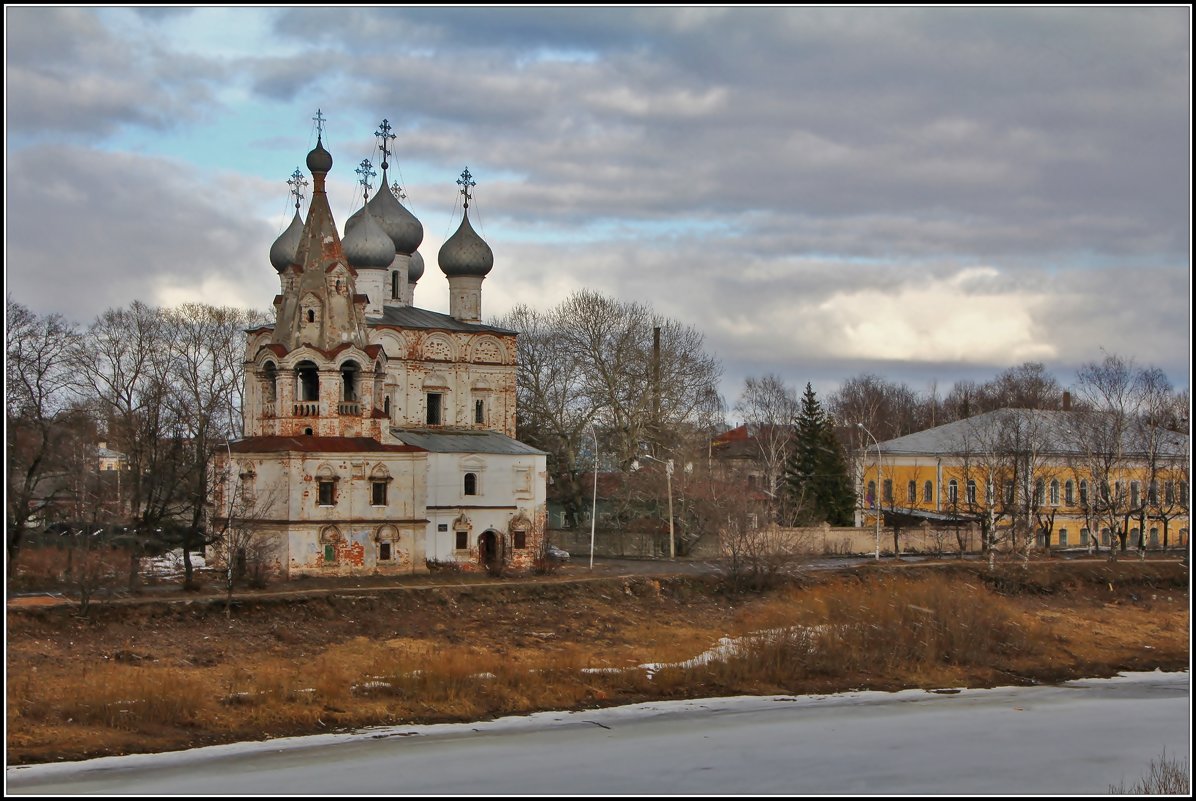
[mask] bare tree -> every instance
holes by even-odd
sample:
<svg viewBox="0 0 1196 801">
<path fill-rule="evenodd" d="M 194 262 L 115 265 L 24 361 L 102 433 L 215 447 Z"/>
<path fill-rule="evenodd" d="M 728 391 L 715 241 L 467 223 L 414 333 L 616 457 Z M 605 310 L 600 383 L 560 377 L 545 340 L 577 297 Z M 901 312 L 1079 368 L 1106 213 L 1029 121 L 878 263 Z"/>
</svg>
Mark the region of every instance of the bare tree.
<svg viewBox="0 0 1196 801">
<path fill-rule="evenodd" d="M 925 415 L 922 399 L 912 389 L 903 383 L 892 382 L 874 374 L 863 374 L 849 379 L 828 399 L 827 406 L 830 415 L 847 427 L 854 429 L 857 423 L 861 423 L 881 441 L 902 436 L 922 429 Z M 850 450 L 862 451 L 864 443 L 860 438 Z M 857 437 L 863 435 L 857 429 Z"/>
<path fill-rule="evenodd" d="M 191 303 L 163 311 L 161 315 L 170 388 L 166 398 L 182 442 L 179 472 L 183 484 L 179 489 L 182 513 L 190 522 L 183 527 L 182 548 L 186 585 L 192 584 L 193 570 L 190 551 L 204 543 L 203 521 L 210 490 L 210 466 L 216 452 L 225 448 L 225 443 L 240 434 L 240 407 L 243 379 L 244 330 L 257 321 L 254 313 L 238 309 Z"/>
<path fill-rule="evenodd" d="M 807 536 L 794 529 L 782 529 L 775 522 L 759 520 L 745 494 L 720 498 L 719 507 L 718 541 L 724 568 L 735 590 L 765 589 L 811 554 Z"/>
<path fill-rule="evenodd" d="M 994 379 L 984 386 L 982 393 L 984 403 L 993 408 L 1011 408 L 1049 410 L 1057 409 L 1061 407 L 1063 390 L 1056 378 L 1047 372 L 1044 364 L 1040 362 L 1026 362 L 1021 365 L 1005 370 Z"/>
<path fill-rule="evenodd" d="M 549 467 L 555 494 L 564 502 L 568 516 L 575 521 L 584 505 L 579 459 L 592 425 L 599 438 L 603 456 L 624 471 L 646 450 L 652 455 L 678 454 L 692 430 L 705 426 L 712 408 L 722 409 L 716 388 L 722 367 L 705 352 L 703 336 L 696 329 L 658 315 L 646 304 L 619 301 L 594 292 L 581 290 L 547 313 L 520 307 L 494 323 L 520 331 L 520 365 L 517 375 L 520 437 L 550 453 Z"/>
<path fill-rule="evenodd" d="M 251 585 L 264 587 L 275 570 L 282 547 L 274 535 L 261 531 L 263 522 L 277 516 L 276 508 L 283 494 L 276 485 L 259 490 L 252 466 L 220 457 L 210 465 L 215 505 L 208 523 L 211 528 L 207 541 L 215 546 L 214 562 L 223 567 L 223 582 L 226 592 L 226 614 L 231 614 L 232 596 L 238 581 L 247 578 Z"/>
<path fill-rule="evenodd" d="M 752 376 L 746 377 L 743 391 L 734 409 L 743 420 L 756 456 L 756 462 L 763 474 L 765 490 L 775 499 L 779 495 L 782 476 L 793 447 L 794 427 L 800 408 L 796 392 L 775 374 L 767 374 L 759 378 Z"/>
<path fill-rule="evenodd" d="M 641 446 L 669 448 L 677 443 L 678 430 L 704 410 L 722 372 L 717 361 L 705 353 L 703 336 L 696 329 L 657 315 L 646 304 L 618 301 L 594 292 L 582 291 L 570 296 L 556 311 L 557 333 L 578 363 L 583 386 L 598 419 L 611 437 L 610 446 L 618 463 L 626 468 L 640 453 Z"/>
<path fill-rule="evenodd" d="M 76 375 L 71 368 L 70 354 L 79 341 L 78 329 L 59 315 L 38 316 L 9 296 L 6 300 L 6 520 L 8 560 L 10 564 L 17 554 L 23 537 L 37 521 L 44 520 L 47 510 L 63 499 L 71 487 L 65 482 L 54 482 L 53 478 L 66 472 L 70 459 L 66 446 L 71 430 L 67 420 L 81 415 L 71 402 L 76 385 Z"/>
<path fill-rule="evenodd" d="M 1126 551 L 1128 533 L 1127 524 L 1130 511 L 1130 494 L 1124 484 L 1132 468 L 1132 436 L 1140 408 L 1139 379 L 1133 360 L 1127 360 L 1114 354 L 1106 354 L 1103 361 L 1086 363 L 1078 373 L 1077 390 L 1089 408 L 1077 414 L 1073 430 L 1074 458 L 1081 482 L 1092 480 L 1092 486 L 1086 491 L 1081 483 L 1081 501 L 1086 508 L 1085 516 L 1113 535 L 1117 542 L 1110 549 L 1110 559 L 1116 558 L 1117 550 Z"/>
<path fill-rule="evenodd" d="M 517 348 L 517 428 L 521 439 L 548 453 L 548 468 L 553 480 L 553 495 L 563 504 L 568 527 L 576 526 L 585 505 L 583 499 L 585 494 L 578 457 L 595 414 L 593 399 L 585 390 L 581 366 L 559 333 L 557 315 L 541 312 L 520 303 L 507 315 L 494 321 L 494 325 L 518 331 Z"/>
<path fill-rule="evenodd" d="M 161 312 L 137 301 L 127 309 L 110 309 L 98 316 L 74 351 L 74 367 L 82 386 L 82 395 L 107 430 L 107 438 L 128 457 L 128 503 L 132 526 L 147 533 L 159 527 L 162 521 L 177 515 L 181 509 L 180 490 L 185 479 L 181 425 L 169 400 L 171 390 L 167 340 Z"/>
</svg>

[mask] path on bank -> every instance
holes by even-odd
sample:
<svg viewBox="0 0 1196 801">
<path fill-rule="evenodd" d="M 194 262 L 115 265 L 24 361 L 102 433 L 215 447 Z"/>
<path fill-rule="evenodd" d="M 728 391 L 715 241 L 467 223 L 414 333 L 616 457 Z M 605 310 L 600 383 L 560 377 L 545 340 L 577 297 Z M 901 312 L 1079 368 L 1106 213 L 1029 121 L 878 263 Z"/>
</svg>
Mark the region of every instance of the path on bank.
<svg viewBox="0 0 1196 801">
<path fill-rule="evenodd" d="M 261 600 L 339 595 L 369 595 L 377 593 L 515 586 L 551 583 L 583 583 L 623 578 L 664 577 L 680 575 L 727 575 L 727 566 L 717 560 L 679 559 L 619 559 L 603 557 L 596 559 L 592 570 L 585 559 L 566 564 L 552 574 L 489 579 L 476 574 L 438 581 L 433 576 L 367 576 L 278 582 L 269 588 L 257 590 L 237 589 L 231 595 L 233 605 Z M 186 592 L 178 585 L 142 585 L 137 594 L 112 597 L 92 597 L 92 606 L 161 604 L 180 605 L 203 604 L 218 605 L 227 603 L 231 596 L 217 584 L 210 583 L 199 591 Z M 959 565 L 960 559 L 941 559 L 908 555 L 894 559 L 890 556 L 877 560 L 867 556 L 829 557 L 803 562 L 795 568 L 796 572 L 811 570 L 828 571 L 872 566 L 902 568 Z M 34 608 L 79 606 L 78 600 L 60 592 L 32 592 L 12 595 L 7 599 L 7 609 L 13 611 Z M 1109 563 L 1108 558 L 1077 555 L 1058 560 L 1068 564 Z M 1152 563 L 1167 562 L 1186 564 L 1185 560 L 1172 553 L 1145 560 Z M 1032 560 L 1031 564 L 1048 564 L 1050 560 Z"/>
</svg>

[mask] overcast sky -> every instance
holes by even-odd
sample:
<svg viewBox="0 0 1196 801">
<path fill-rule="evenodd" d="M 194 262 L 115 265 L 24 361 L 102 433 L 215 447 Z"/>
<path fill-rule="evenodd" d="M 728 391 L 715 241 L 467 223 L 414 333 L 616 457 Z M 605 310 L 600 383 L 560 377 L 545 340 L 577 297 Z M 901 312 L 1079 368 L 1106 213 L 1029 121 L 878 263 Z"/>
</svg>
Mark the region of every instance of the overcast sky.
<svg viewBox="0 0 1196 801">
<path fill-rule="evenodd" d="M 106 307 L 194 300 L 267 308 L 279 286 L 267 250 L 290 219 L 286 180 L 315 142 L 315 109 L 328 118 L 324 141 L 335 160 L 328 192 L 339 223 L 361 204 L 352 169 L 365 157 L 377 163 L 372 135 L 383 117 L 394 127 L 392 170 L 425 228 L 427 271 L 416 292 L 416 305 L 447 312 L 447 282 L 436 267 L 436 252 L 460 219 L 456 179 L 467 165 L 477 183 L 471 218 L 495 251 L 495 266 L 483 288 L 483 315 L 501 314 L 518 301 L 546 308 L 581 287 L 643 302 L 701 330 L 725 369 L 724 391 L 732 404 L 745 375 L 769 372 L 828 393 L 843 379 L 869 370 L 925 391 L 1036 359 L 1067 384 L 1076 366 L 1109 351 L 1162 367 L 1178 387 L 1189 385 L 1191 329 L 1191 13 L 1189 8 L 792 8 L 124 9 L 5 8 L 6 73 L 5 263 L 8 293 L 23 304 L 86 323 Z"/>
</svg>

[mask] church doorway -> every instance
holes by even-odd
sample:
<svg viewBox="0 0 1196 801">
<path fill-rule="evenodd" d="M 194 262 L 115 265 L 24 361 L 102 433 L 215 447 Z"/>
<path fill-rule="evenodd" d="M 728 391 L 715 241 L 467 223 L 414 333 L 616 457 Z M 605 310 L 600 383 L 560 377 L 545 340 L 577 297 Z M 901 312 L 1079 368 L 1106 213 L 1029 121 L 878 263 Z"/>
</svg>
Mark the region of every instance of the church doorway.
<svg viewBox="0 0 1196 801">
<path fill-rule="evenodd" d="M 491 529 L 482 533 L 479 538 L 479 557 L 482 565 L 491 570 L 501 567 L 502 561 L 502 546 L 501 535 L 496 531 Z"/>
</svg>

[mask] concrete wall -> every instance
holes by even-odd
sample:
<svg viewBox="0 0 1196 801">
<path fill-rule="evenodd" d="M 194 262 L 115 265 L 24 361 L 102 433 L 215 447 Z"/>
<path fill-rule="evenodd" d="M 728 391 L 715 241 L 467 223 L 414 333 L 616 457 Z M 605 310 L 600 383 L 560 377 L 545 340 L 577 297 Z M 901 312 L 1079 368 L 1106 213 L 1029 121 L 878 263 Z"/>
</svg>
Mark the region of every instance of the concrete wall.
<svg viewBox="0 0 1196 801">
<path fill-rule="evenodd" d="M 425 568 L 425 506 L 427 494 L 427 454 L 422 453 L 374 453 L 310 455 L 301 453 L 239 456 L 235 458 L 236 473 L 252 485 L 245 509 L 236 515 L 253 519 L 253 529 L 279 542 L 281 573 L 289 579 L 300 575 L 345 575 L 423 572 Z M 335 477 L 335 504 L 320 505 L 318 483 L 323 474 Z M 372 483 L 381 479 L 387 481 L 386 505 L 373 505 Z M 383 558 L 387 549 L 391 558 Z"/>
<path fill-rule="evenodd" d="M 797 547 L 816 555 L 869 555 L 875 553 L 877 540 L 875 528 L 817 526 L 805 528 L 782 529 L 782 534 L 787 534 Z M 928 527 L 903 528 L 898 531 L 900 553 L 939 554 L 978 553 L 981 549 L 980 527 L 934 528 Z M 599 528 L 595 533 L 595 555 L 610 557 L 657 558 L 668 554 L 668 534 L 645 534 Z M 590 551 L 590 530 L 578 528 L 569 530 L 553 529 L 549 531 L 549 540 L 575 556 L 588 555 Z M 704 538 L 692 549 L 691 558 L 719 558 L 721 554 L 717 538 Z M 883 526 L 880 531 L 880 553 L 892 556 L 894 550 L 893 528 Z M 1187 532 L 1172 530 L 1169 535 L 1171 545 L 1176 547 L 1187 546 Z M 1078 540 L 1069 540 L 1067 548 L 1081 547 Z M 1130 542 L 1131 551 L 1136 546 Z"/>
<path fill-rule="evenodd" d="M 487 531 L 496 531 L 506 561 L 513 566 L 528 567 L 545 526 L 546 456 L 536 455 L 430 453 L 428 459 L 426 552 L 427 559 L 481 564 L 480 540 Z M 476 476 L 476 495 L 465 495 L 465 477 L 467 473 Z M 513 533 L 516 529 L 525 531 L 526 540 L 523 548 L 516 548 Z M 458 531 L 466 531 L 467 548 L 456 548 Z"/>
</svg>

